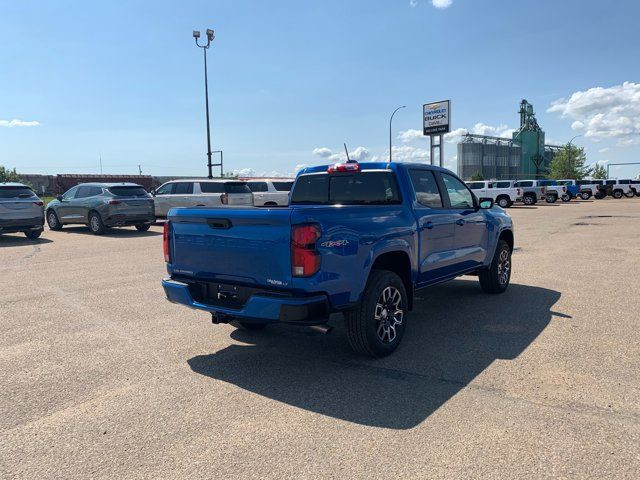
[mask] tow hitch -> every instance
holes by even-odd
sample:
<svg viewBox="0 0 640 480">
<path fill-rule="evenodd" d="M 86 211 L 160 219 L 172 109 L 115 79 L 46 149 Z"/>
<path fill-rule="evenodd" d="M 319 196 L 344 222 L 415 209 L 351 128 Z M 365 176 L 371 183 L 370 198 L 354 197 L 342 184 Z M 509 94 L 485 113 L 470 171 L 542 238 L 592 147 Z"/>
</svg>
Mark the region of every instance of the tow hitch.
<svg viewBox="0 0 640 480">
<path fill-rule="evenodd" d="M 233 319 L 234 318 L 230 315 L 224 314 L 218 314 L 212 311 L 211 315 L 213 324 L 226 324 L 230 323 Z"/>
</svg>

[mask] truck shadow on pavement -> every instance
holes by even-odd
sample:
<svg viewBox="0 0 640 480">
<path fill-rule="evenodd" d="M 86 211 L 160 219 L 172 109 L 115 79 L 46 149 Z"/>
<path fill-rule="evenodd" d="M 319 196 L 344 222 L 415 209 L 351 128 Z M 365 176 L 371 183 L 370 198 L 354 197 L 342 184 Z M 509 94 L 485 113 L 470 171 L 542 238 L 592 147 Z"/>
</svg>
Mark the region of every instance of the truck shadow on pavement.
<svg viewBox="0 0 640 480">
<path fill-rule="evenodd" d="M 471 382 L 496 360 L 512 360 L 519 356 L 547 326 L 555 313 L 551 309 L 561 296 L 559 292 L 543 288 L 513 284 L 505 294 L 493 296 L 482 293 L 476 280 L 457 280 L 425 290 L 416 300 L 401 347 L 388 358 L 376 360 L 359 357 L 351 352 L 346 340 L 341 316 L 335 316 L 330 323 L 336 327 L 332 334 L 324 335 L 285 326 L 274 325 L 261 332 L 234 331 L 231 338 L 245 344 L 233 344 L 213 354 L 196 356 L 188 360 L 189 367 L 195 372 L 286 404 L 338 419 L 363 425 L 395 429 L 409 429 L 418 425 Z M 491 385 L 491 390 L 500 389 L 499 385 Z"/>
</svg>

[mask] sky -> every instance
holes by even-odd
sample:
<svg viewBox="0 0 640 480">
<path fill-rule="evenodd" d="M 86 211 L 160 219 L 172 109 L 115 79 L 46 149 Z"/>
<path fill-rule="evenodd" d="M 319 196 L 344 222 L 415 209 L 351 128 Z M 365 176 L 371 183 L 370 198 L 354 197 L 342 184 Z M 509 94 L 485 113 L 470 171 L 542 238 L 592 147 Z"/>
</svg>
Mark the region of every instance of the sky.
<svg viewBox="0 0 640 480">
<path fill-rule="evenodd" d="M 397 106 L 407 105 L 396 114 L 393 123 L 393 160 L 429 162 L 428 141 L 421 134 L 422 104 L 451 98 L 452 133 L 445 138 L 445 165 L 455 170 L 456 143 L 463 131 L 504 136 L 519 126 L 518 107 L 522 97 L 531 102 L 549 143 L 561 144 L 580 134 L 572 143 L 585 147 L 588 163 L 640 162 L 640 39 L 639 32 L 640 4 L 637 0 L 453 0 L 197 1 L 0 1 L 0 164 L 24 173 L 100 173 L 100 158 L 104 173 L 171 175 L 206 175 L 206 134 L 204 104 L 203 51 L 195 46 L 191 30 L 215 29 L 215 38 L 208 54 L 213 150 L 223 150 L 225 170 L 257 175 L 291 175 L 302 165 L 326 164 L 343 158 L 343 141 L 358 161 L 389 158 L 389 116 Z M 611 166 L 611 178 L 639 175 L 640 166 Z"/>
</svg>

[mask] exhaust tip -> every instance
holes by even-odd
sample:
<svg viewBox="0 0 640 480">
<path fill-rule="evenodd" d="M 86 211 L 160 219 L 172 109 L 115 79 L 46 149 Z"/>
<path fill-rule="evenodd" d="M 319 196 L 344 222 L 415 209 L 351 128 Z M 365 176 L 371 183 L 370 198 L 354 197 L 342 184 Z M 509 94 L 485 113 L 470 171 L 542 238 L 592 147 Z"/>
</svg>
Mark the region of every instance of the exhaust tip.
<svg viewBox="0 0 640 480">
<path fill-rule="evenodd" d="M 329 334 L 333 329 L 333 327 L 326 324 L 321 324 L 323 325 L 315 325 L 308 327 L 313 331 L 322 334 Z"/>
</svg>

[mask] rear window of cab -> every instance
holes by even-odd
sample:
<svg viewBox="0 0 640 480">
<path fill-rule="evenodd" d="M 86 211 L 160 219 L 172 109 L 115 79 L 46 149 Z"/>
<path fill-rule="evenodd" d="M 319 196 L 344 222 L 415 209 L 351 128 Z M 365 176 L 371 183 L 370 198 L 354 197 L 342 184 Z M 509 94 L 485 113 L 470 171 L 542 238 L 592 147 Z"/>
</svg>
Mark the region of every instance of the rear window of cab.
<svg viewBox="0 0 640 480">
<path fill-rule="evenodd" d="M 351 205 L 377 205 L 402 203 L 394 173 L 386 170 L 374 171 L 376 170 L 345 174 L 335 174 L 321 173 L 301 175 L 295 184 L 291 199 L 291 204 Z"/>
<path fill-rule="evenodd" d="M 111 187 L 107 189 L 111 194 L 115 196 L 126 197 L 146 197 L 150 195 L 142 187 L 126 186 L 117 186 L 115 187 Z"/>
</svg>

